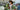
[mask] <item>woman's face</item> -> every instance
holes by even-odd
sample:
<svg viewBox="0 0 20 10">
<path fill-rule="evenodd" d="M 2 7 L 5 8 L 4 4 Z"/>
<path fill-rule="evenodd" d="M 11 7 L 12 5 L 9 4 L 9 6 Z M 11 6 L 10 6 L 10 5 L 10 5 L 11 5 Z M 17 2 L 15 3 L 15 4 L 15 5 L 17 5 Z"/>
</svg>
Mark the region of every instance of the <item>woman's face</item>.
<svg viewBox="0 0 20 10">
<path fill-rule="evenodd" d="M 11 1 L 10 4 L 12 3 Z"/>
</svg>

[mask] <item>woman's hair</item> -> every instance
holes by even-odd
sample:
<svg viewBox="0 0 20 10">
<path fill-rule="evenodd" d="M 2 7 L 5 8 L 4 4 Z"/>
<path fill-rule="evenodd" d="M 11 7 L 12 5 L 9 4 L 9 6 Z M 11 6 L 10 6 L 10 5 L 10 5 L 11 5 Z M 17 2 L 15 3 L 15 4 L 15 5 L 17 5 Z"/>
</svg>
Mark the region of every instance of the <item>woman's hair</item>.
<svg viewBox="0 0 20 10">
<path fill-rule="evenodd" d="M 13 2 L 12 1 L 8 1 L 11 2 L 13 5 Z"/>
</svg>

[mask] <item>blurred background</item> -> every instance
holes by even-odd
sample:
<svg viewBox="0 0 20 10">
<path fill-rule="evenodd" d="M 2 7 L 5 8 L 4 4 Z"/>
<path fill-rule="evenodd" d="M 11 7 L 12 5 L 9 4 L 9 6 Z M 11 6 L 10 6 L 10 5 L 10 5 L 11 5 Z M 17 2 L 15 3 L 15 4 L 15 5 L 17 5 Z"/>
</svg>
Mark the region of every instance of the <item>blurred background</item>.
<svg viewBox="0 0 20 10">
<path fill-rule="evenodd" d="M 10 10 L 9 7 L 10 9 L 9 5 L 9 1 L 13 1 L 13 10 L 18 10 L 20 7 L 17 5 L 20 5 L 20 0 L 0 0 L 0 10 Z M 15 7 L 15 8 L 14 9 L 14 7 Z M 19 8 L 18 9 L 18 7 L 19 7 Z M 12 10 L 12 9 L 11 8 L 11 10 Z"/>
</svg>

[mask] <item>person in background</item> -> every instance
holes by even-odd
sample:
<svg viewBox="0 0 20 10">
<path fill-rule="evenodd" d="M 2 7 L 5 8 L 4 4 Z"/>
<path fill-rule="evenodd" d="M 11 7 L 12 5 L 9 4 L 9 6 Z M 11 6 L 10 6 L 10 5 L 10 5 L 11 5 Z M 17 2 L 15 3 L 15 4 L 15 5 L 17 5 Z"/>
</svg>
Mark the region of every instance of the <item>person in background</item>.
<svg viewBox="0 0 20 10">
<path fill-rule="evenodd" d="M 17 7 L 19 8 L 16 10 L 20 10 L 20 4 L 19 2 Z"/>
</svg>

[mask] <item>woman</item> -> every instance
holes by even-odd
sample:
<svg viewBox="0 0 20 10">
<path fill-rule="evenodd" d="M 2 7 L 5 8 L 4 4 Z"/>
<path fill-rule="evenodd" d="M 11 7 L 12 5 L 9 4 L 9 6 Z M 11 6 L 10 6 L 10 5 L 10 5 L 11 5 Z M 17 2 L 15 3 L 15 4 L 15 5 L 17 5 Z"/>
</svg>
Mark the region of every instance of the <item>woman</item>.
<svg viewBox="0 0 20 10">
<path fill-rule="evenodd" d="M 13 2 L 11 1 L 9 1 L 10 5 L 9 4 L 10 10 L 12 9 Z"/>
</svg>

